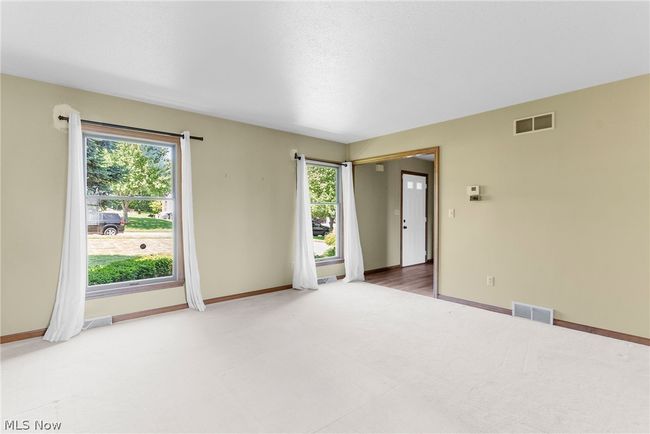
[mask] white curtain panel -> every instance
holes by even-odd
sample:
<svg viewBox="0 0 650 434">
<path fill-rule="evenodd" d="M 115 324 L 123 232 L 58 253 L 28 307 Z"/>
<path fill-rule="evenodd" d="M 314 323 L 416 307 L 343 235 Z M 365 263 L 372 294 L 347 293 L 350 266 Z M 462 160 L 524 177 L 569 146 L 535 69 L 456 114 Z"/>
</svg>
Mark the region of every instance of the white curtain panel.
<svg viewBox="0 0 650 434">
<path fill-rule="evenodd" d="M 354 193 L 352 166 L 352 162 L 346 162 L 342 167 L 342 183 L 343 217 L 344 218 L 343 229 L 344 260 L 345 266 L 345 282 L 364 281 L 364 270 L 363 257 L 360 240 Z"/>
<path fill-rule="evenodd" d="M 294 238 L 294 255 L 293 288 L 298 289 L 318 289 L 317 275 L 313 247 L 312 220 L 311 216 L 310 195 L 308 184 L 306 163 L 304 155 L 299 155 L 300 158 L 296 160 L 297 166 L 297 180 L 296 197 L 295 220 L 296 233 Z"/>
<path fill-rule="evenodd" d="M 66 205 L 63 243 L 58 284 L 55 302 L 49 326 L 44 336 L 45 340 L 52 342 L 65 341 L 78 334 L 82 330 L 84 318 L 87 264 L 85 194 L 84 165 L 84 151 L 80 117 L 79 113 L 74 112 L 69 114 L 68 135 L 68 164 Z"/>
<path fill-rule="evenodd" d="M 205 306 L 201 293 L 199 272 L 194 231 L 193 203 L 192 194 L 192 173 L 191 166 L 190 133 L 185 131 L 181 140 L 181 185 L 182 195 L 181 199 L 182 207 L 181 213 L 182 219 L 183 246 L 185 279 L 186 299 L 190 308 L 200 311 L 205 311 Z"/>
</svg>

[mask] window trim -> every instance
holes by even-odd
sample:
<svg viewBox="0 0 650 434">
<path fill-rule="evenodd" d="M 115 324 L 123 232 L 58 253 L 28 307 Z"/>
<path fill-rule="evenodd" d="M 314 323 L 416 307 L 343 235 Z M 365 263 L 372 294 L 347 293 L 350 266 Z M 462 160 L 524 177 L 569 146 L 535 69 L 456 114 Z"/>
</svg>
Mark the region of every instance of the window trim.
<svg viewBox="0 0 650 434">
<path fill-rule="evenodd" d="M 306 159 L 305 162 L 308 165 L 327 167 L 336 169 L 336 202 L 318 202 L 312 203 L 310 198 L 310 210 L 312 205 L 335 205 L 337 213 L 336 220 L 336 246 L 335 248 L 336 256 L 320 258 L 314 258 L 317 267 L 342 263 L 344 262 L 343 251 L 343 236 L 342 238 L 344 220 L 342 203 L 341 202 L 341 167 L 339 164 L 331 163 L 323 161 Z"/>
<path fill-rule="evenodd" d="M 174 237 L 173 245 L 174 259 L 173 276 L 136 280 L 89 286 L 88 281 L 88 268 L 86 264 L 86 285 L 85 296 L 86 300 L 123 295 L 140 292 L 184 286 L 184 259 L 183 255 L 182 220 L 181 170 L 182 158 L 180 151 L 180 138 L 149 133 L 132 132 L 110 127 L 90 125 L 82 125 L 82 131 L 84 167 L 84 206 L 87 207 L 87 197 L 98 197 L 102 195 L 88 195 L 85 184 L 87 180 L 86 141 L 88 137 L 96 137 L 108 139 L 121 139 L 135 143 L 171 147 L 175 166 L 172 175 L 172 181 L 174 196 L 174 223 L 173 227 Z M 157 200 L 163 200 L 158 197 L 134 197 L 134 199 Z M 86 244 L 89 239 L 86 235 Z M 85 216 L 87 220 L 87 210 Z M 111 197 L 120 195 L 111 195 Z"/>
</svg>

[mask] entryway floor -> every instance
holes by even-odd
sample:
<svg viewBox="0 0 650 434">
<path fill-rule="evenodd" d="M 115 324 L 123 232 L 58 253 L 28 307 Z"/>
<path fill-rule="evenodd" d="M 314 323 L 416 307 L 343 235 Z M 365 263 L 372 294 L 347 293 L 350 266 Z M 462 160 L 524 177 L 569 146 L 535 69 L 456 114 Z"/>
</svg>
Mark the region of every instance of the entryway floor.
<svg viewBox="0 0 650 434">
<path fill-rule="evenodd" d="M 423 295 L 433 297 L 433 263 L 425 263 L 407 267 L 399 267 L 380 272 L 370 274 L 366 275 L 366 282 Z"/>
</svg>

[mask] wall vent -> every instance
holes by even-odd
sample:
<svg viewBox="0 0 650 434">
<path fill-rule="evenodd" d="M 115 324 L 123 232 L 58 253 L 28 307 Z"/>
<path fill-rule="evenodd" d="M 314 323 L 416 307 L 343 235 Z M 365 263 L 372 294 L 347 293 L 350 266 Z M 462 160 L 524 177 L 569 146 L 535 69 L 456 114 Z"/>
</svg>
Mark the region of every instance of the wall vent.
<svg viewBox="0 0 650 434">
<path fill-rule="evenodd" d="M 317 279 L 317 281 L 319 285 L 335 282 L 337 281 L 337 277 L 335 276 L 325 276 Z"/>
<path fill-rule="evenodd" d="M 551 112 L 518 119 L 513 122 L 513 129 L 514 135 L 518 135 L 554 129 L 554 112 Z"/>
<path fill-rule="evenodd" d="M 554 312 L 553 309 L 531 305 L 523 303 L 517 302 L 512 302 L 512 316 L 528 319 L 552 325 L 553 323 Z"/>
<path fill-rule="evenodd" d="M 103 316 L 105 317 L 100 317 L 89 319 L 88 319 L 84 321 L 83 330 L 87 330 L 87 329 L 105 326 L 112 325 L 112 316 Z"/>
</svg>

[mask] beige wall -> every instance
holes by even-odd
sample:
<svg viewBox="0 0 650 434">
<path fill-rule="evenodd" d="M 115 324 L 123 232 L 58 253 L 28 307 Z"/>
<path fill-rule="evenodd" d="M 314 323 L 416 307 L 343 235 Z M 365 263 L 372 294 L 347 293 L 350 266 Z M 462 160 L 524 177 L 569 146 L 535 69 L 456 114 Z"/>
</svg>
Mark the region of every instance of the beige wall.
<svg viewBox="0 0 650 434">
<path fill-rule="evenodd" d="M 433 163 L 415 158 L 409 158 L 383 162 L 385 172 L 376 172 L 374 163 L 370 164 L 355 166 L 355 198 L 357 205 L 360 236 L 364 255 L 364 265 L 366 270 L 370 270 L 400 264 L 400 240 L 401 174 L 402 170 L 424 173 L 428 175 L 429 183 L 428 213 L 429 219 L 427 226 L 427 255 L 430 260 L 432 255 L 433 190 L 432 186 L 433 176 Z"/>
<path fill-rule="evenodd" d="M 650 337 L 650 76 L 646 75 L 442 123 L 427 126 L 351 144 L 348 152 L 352 160 L 413 149 L 440 146 L 440 293 L 508 308 L 513 300 L 555 308 L 556 318 L 646 337 Z M 551 111 L 556 112 L 555 130 L 513 137 L 513 119 Z M 469 203 L 464 187 L 478 183 L 484 190 L 484 201 Z M 496 287 L 486 287 L 486 275 L 496 276 Z M 447 218 L 447 210 L 456 209 L 456 219 Z"/>
<path fill-rule="evenodd" d="M 351 144 L 346 155 L 355 159 L 432 146 L 441 146 L 440 293 L 508 308 L 513 299 L 555 308 L 557 318 L 650 338 L 650 76 L 639 77 Z M 291 242 L 295 170 L 288 151 L 295 148 L 313 157 L 343 159 L 347 151 L 344 145 L 142 103 L 2 75 L 1 235 L 2 335 L 46 327 L 55 295 L 61 246 L 66 174 L 66 135 L 52 127 L 52 107 L 65 102 L 80 110 L 85 118 L 173 131 L 188 129 L 207 138 L 205 142 L 193 142 L 195 214 L 199 258 L 205 298 L 288 284 L 291 279 Z M 88 301 L 87 317 L 124 313 L 184 302 L 183 289 L 177 288 Z M 556 130 L 513 137 L 512 119 L 550 111 L 556 112 Z M 484 202 L 469 203 L 464 186 L 479 183 L 485 190 Z M 319 274 L 342 274 L 341 265 L 319 268 Z M 484 284 L 487 274 L 496 276 L 496 286 L 490 289 Z M 258 223 L 263 211 L 273 230 Z M 372 249 L 365 246 L 368 269 L 375 260 L 368 257 Z M 456 209 L 456 219 L 446 217 L 449 208 Z M 359 215 L 368 211 L 359 203 Z"/>
<path fill-rule="evenodd" d="M 295 182 L 295 163 L 290 158 L 290 149 L 296 149 L 316 158 L 343 160 L 347 154 L 345 145 L 103 95 L 2 75 L 1 79 L 2 131 L 2 220 L 2 335 L 46 327 L 50 316 L 57 284 L 65 201 L 67 135 L 53 128 L 52 110 L 55 105 L 65 103 L 79 110 L 84 118 L 170 131 L 190 130 L 193 134 L 205 136 L 205 142 L 192 141 L 194 203 L 197 246 L 204 298 L 208 298 L 288 284 L 291 280 L 291 251 Z M 183 288 L 174 288 L 87 301 L 86 317 L 117 314 L 170 305 L 184 302 Z M 342 265 L 319 267 L 319 274 L 344 274 Z"/>
</svg>

